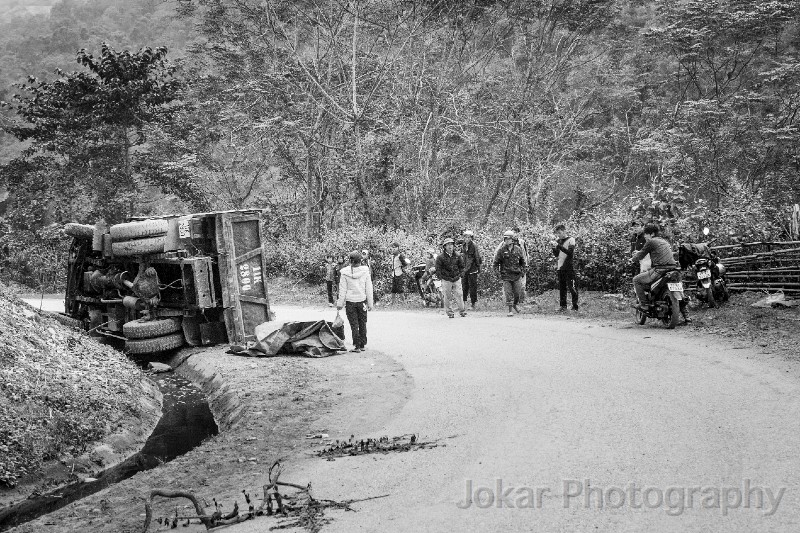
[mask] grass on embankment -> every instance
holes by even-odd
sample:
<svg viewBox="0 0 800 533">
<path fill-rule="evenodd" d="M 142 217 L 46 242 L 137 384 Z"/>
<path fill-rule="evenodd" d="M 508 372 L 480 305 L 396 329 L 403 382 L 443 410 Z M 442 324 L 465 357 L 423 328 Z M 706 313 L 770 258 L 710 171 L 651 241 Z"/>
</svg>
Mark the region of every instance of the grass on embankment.
<svg viewBox="0 0 800 533">
<path fill-rule="evenodd" d="M 86 451 L 89 444 L 116 430 L 127 416 L 138 416 L 142 375 L 139 369 L 122 354 L 89 338 L 85 333 L 65 327 L 16 298 L 4 285 L 0 284 L 0 487 L 13 487 L 26 476 L 36 474 L 46 461 L 78 455 Z"/>
</svg>

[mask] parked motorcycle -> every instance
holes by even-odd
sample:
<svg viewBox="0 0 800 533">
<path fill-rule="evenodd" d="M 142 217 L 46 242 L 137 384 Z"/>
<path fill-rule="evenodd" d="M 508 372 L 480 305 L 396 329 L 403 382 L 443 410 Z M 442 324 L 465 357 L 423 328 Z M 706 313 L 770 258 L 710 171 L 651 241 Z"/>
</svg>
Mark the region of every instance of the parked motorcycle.
<svg viewBox="0 0 800 533">
<path fill-rule="evenodd" d="M 640 305 L 646 309 L 636 308 L 636 321 L 643 326 L 648 318 L 658 319 L 669 329 L 674 329 L 677 325 L 680 313 L 681 305 L 685 305 L 684 289 L 680 270 L 676 269 L 665 272 L 659 279 L 652 283 L 646 294 L 647 300 Z"/>
<path fill-rule="evenodd" d="M 696 293 L 698 301 L 706 303 L 710 308 L 714 308 L 718 306 L 719 302 L 723 302 L 729 300 L 729 294 L 724 275 L 725 269 L 724 265 L 709 258 L 701 257 L 695 261 L 693 266 L 697 276 L 697 291 Z"/>
<path fill-rule="evenodd" d="M 441 288 L 441 281 L 435 273 L 434 268 L 424 280 L 426 269 L 426 265 L 422 263 L 411 268 L 418 288 L 418 291 L 425 306 L 427 307 L 431 305 L 438 307 L 443 306 L 443 296 Z"/>
<path fill-rule="evenodd" d="M 682 268 L 687 270 L 691 268 L 696 275 L 696 296 L 699 302 L 703 302 L 713 309 L 720 303 L 728 300 L 729 296 L 725 278 L 725 267 L 719 261 L 706 243 L 684 243 L 679 246 L 678 260 Z"/>
</svg>

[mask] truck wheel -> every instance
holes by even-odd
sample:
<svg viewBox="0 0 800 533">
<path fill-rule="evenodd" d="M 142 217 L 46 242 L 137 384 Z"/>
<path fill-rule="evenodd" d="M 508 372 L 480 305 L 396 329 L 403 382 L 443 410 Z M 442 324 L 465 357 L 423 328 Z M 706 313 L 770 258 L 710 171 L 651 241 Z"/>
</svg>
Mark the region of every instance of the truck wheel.
<svg viewBox="0 0 800 533">
<path fill-rule="evenodd" d="M 179 319 L 167 318 L 145 321 L 141 319 L 127 322 L 123 326 L 123 333 L 126 338 L 131 339 L 144 339 L 158 337 L 177 332 L 182 330 L 181 322 Z"/>
<path fill-rule="evenodd" d="M 165 240 L 165 236 L 154 237 L 118 242 L 112 242 L 112 255 L 122 257 L 164 252 Z"/>
<path fill-rule="evenodd" d="M 76 238 L 83 239 L 92 239 L 94 235 L 94 226 L 84 224 L 74 223 L 67 223 L 64 228 L 64 232 L 68 235 Z"/>
<path fill-rule="evenodd" d="M 164 352 L 182 347 L 184 344 L 184 338 L 182 332 L 177 332 L 165 336 L 143 339 L 132 339 L 126 340 L 125 347 L 125 351 L 131 354 L 147 354 Z"/>
<path fill-rule="evenodd" d="M 111 234 L 112 242 L 129 241 L 127 240 L 141 239 L 166 235 L 169 225 L 166 220 L 157 219 L 117 224 L 110 227 L 109 232 Z"/>
</svg>

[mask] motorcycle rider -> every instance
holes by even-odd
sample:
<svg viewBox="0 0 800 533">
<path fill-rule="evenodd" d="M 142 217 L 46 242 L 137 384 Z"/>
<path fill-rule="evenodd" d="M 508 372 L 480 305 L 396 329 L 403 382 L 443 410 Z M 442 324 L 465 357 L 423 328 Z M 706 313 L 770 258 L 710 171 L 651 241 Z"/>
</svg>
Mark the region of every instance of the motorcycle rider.
<svg viewBox="0 0 800 533">
<path fill-rule="evenodd" d="M 674 258 L 672 248 L 669 242 L 659 236 L 659 226 L 653 223 L 647 223 L 644 228 L 643 232 L 645 243 L 641 250 L 632 253 L 631 262 L 640 261 L 649 254 L 651 259 L 651 267 L 647 270 L 636 275 L 633 279 L 634 287 L 638 301 L 637 309 L 647 313 L 647 303 L 646 292 L 652 283 L 659 279 L 667 272 L 678 268 Z M 680 310 L 686 323 L 691 322 L 686 309 L 685 301 L 681 301 Z"/>
</svg>

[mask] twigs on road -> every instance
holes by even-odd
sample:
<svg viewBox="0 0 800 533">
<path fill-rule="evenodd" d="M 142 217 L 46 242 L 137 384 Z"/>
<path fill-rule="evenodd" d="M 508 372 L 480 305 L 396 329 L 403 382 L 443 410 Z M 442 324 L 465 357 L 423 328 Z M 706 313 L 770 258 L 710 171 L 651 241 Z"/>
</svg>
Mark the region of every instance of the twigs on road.
<svg viewBox="0 0 800 533">
<path fill-rule="evenodd" d="M 403 452 L 436 447 L 440 445 L 435 441 L 419 441 L 416 435 L 411 434 L 390 438 L 386 436 L 375 439 L 369 438 L 365 440 L 356 440 L 352 434 L 349 440 L 331 442 L 329 446 L 315 453 L 319 457 L 325 457 L 329 460 L 334 460 L 335 457 L 355 456 L 376 453 Z"/>
<path fill-rule="evenodd" d="M 157 518 L 157 524 L 172 528 L 177 527 L 178 521 L 186 520 L 185 525 L 189 525 L 193 520 L 201 523 L 209 530 L 241 522 L 261 516 L 273 516 L 277 519 L 287 519 L 268 529 L 283 529 L 301 527 L 313 533 L 320 531 L 323 526 L 333 520 L 325 517 L 325 510 L 330 509 L 339 509 L 347 511 L 356 511 L 351 507 L 354 503 L 387 497 L 387 495 L 341 501 L 314 498 L 311 494 L 311 484 L 304 485 L 279 481 L 284 467 L 276 460 L 269 469 L 269 482 L 263 485 L 263 497 L 257 509 L 248 493 L 242 490 L 248 510 L 239 512 L 239 502 L 235 502 L 231 513 L 223 514 L 221 510 L 222 506 L 214 499 L 214 513 L 209 513 L 196 495 L 189 491 L 158 489 L 153 489 L 145 503 L 145 522 L 141 533 L 149 533 L 153 518 L 152 503 L 155 497 L 172 498 L 185 498 L 192 502 L 197 515 L 191 516 L 181 516 L 176 506 L 174 515 Z M 292 493 L 281 493 L 277 487 L 286 487 L 297 490 Z"/>
</svg>

